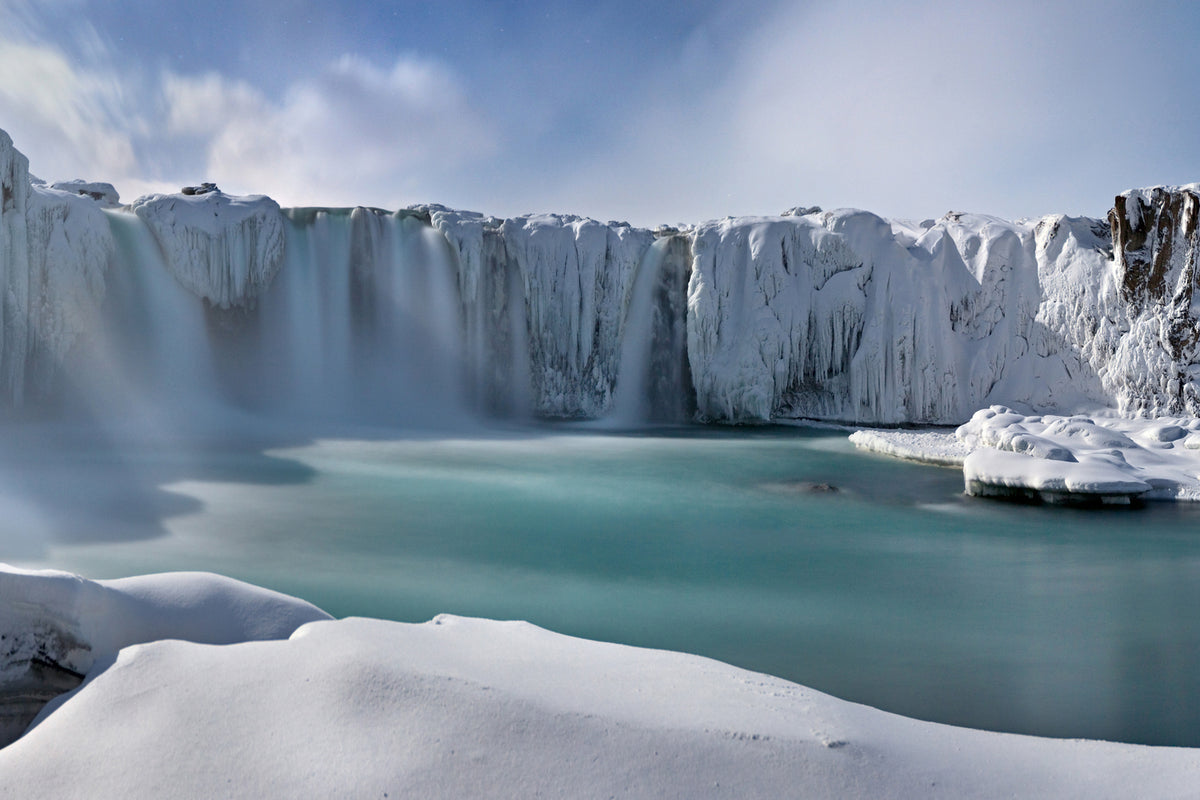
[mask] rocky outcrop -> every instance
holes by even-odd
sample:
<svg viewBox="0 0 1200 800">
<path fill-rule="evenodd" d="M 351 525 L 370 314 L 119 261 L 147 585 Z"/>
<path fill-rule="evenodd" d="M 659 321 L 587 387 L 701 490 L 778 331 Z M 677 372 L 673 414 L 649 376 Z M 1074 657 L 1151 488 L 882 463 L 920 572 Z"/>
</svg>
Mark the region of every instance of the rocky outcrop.
<svg viewBox="0 0 1200 800">
<path fill-rule="evenodd" d="M 1109 215 L 1113 245 L 1113 293 L 1121 300 L 1114 315 L 1120 328 L 1113 349 L 1113 378 L 1123 385 L 1118 398 L 1122 412 L 1147 415 L 1200 413 L 1200 307 L 1196 302 L 1200 207 L 1200 184 L 1177 187 L 1162 187 L 1126 192 L 1118 196 Z"/>
</svg>

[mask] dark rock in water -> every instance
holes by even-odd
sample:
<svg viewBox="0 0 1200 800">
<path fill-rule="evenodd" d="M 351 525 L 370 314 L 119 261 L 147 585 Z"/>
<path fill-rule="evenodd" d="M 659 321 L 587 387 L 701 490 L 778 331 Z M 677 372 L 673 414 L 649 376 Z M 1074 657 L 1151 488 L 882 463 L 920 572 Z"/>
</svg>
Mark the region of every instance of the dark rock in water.
<svg viewBox="0 0 1200 800">
<path fill-rule="evenodd" d="M 181 189 L 181 193 L 188 196 L 201 195 L 210 193 L 219 192 L 218 186 L 211 182 L 205 182 L 197 186 L 186 186 Z"/>
<path fill-rule="evenodd" d="M 823 494 L 838 493 L 842 490 L 834 485 L 822 482 L 800 481 L 782 481 L 763 484 L 762 488 L 773 492 L 789 494 Z"/>
</svg>

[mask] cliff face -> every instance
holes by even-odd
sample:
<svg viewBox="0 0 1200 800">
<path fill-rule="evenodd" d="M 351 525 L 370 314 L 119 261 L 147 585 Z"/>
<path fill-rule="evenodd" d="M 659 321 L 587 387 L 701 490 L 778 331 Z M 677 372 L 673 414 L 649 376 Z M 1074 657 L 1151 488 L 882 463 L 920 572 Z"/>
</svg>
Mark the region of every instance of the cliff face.
<svg viewBox="0 0 1200 800">
<path fill-rule="evenodd" d="M 1127 386 L 1119 399 L 1123 411 L 1142 414 L 1200 414 L 1200 307 L 1196 303 L 1198 227 L 1200 216 L 1200 185 L 1162 187 L 1126 192 L 1118 196 L 1109 215 L 1113 245 L 1113 289 L 1120 302 L 1116 309 L 1121 333 L 1113 353 L 1114 371 Z"/>
<path fill-rule="evenodd" d="M 103 212 L 93 199 L 73 193 L 30 184 L 27 159 L 15 149 L 8 135 L 0 130 L 0 353 L 0 394 L 10 405 L 21 405 L 29 392 L 44 392 L 57 367 L 78 336 L 91 326 L 104 295 L 104 275 L 114 245 Z"/>
</svg>

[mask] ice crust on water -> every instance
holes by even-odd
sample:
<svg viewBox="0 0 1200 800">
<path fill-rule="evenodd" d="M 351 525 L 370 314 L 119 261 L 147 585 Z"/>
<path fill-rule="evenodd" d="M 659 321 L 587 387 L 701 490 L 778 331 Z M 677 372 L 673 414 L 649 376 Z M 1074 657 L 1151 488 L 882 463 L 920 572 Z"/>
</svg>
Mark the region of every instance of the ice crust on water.
<svg viewBox="0 0 1200 800">
<path fill-rule="evenodd" d="M 478 796 L 835 797 L 1188 796 L 1200 778 L 1200 751 L 998 734 L 911 720 L 840 700 L 796 684 L 695 656 L 576 639 L 525 624 L 442 616 L 420 625 L 364 619 L 324 620 L 310 605 L 212 576 L 164 575 L 105 582 L 119 601 L 83 606 L 75 597 L 95 584 L 63 573 L 24 573 L 0 570 L 0 608 L 7 610 L 25 603 L 65 612 L 55 622 L 87 616 L 92 630 L 137 628 L 132 644 L 92 669 L 85 684 L 53 705 L 30 732 L 0 751 L 0 791 L 21 797 L 106 796 L 116 797 L 408 796 L 433 798 Z M 201 617 L 221 641 L 263 615 L 276 621 L 275 628 L 244 634 L 249 641 L 215 647 L 187 634 Z M 148 641 L 139 617 L 150 619 L 161 640 Z M 229 601 L 212 603 L 212 586 Z"/>
</svg>

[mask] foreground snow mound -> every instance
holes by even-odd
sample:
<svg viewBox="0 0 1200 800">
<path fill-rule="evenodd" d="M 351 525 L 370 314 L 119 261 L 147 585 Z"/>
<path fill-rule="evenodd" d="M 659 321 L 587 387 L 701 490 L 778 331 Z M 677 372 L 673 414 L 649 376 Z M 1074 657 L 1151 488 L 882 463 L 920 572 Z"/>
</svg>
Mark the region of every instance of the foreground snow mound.
<svg viewBox="0 0 1200 800">
<path fill-rule="evenodd" d="M 307 602 L 228 578 L 206 573 L 172 573 L 106 581 L 91 581 L 69 573 L 44 571 L 28 572 L 0 564 L 0 746 L 18 737 L 44 702 L 76 685 L 82 677 L 107 665 L 121 649 L 132 644 L 170 638 L 213 644 L 284 638 L 306 622 L 330 617 Z"/>
<path fill-rule="evenodd" d="M 264 196 L 234 197 L 215 191 L 202 194 L 149 195 L 135 200 L 131 208 L 149 227 L 163 252 L 166 263 L 178 280 L 190 291 L 220 308 L 241 307 L 249 304 L 271 284 L 283 261 L 284 245 L 284 220 L 278 204 Z"/>
<path fill-rule="evenodd" d="M 693 656 L 586 641 L 558 635 L 521 623 L 442 617 L 422 625 L 355 619 L 306 625 L 288 640 L 221 647 L 166 641 L 126 648 L 113 666 L 89 682 L 24 737 L 0 752 L 0 772 L 10 796 L 231 797 L 611 797 L 1091 797 L 1131 795 L 1186 796 L 1200 779 L 1200 755 L 1197 751 L 992 734 L 910 720 L 831 698 L 798 685 Z"/>
<path fill-rule="evenodd" d="M 957 429 L 957 436 L 971 451 L 963 463 L 967 494 L 1068 503 L 1127 504 L 1136 499 L 1175 499 L 1200 500 L 1200 420 L 1192 418 L 1141 420 L 1081 416 L 1025 416 L 1002 406 L 994 406 L 976 412 L 969 422 Z"/>
</svg>

